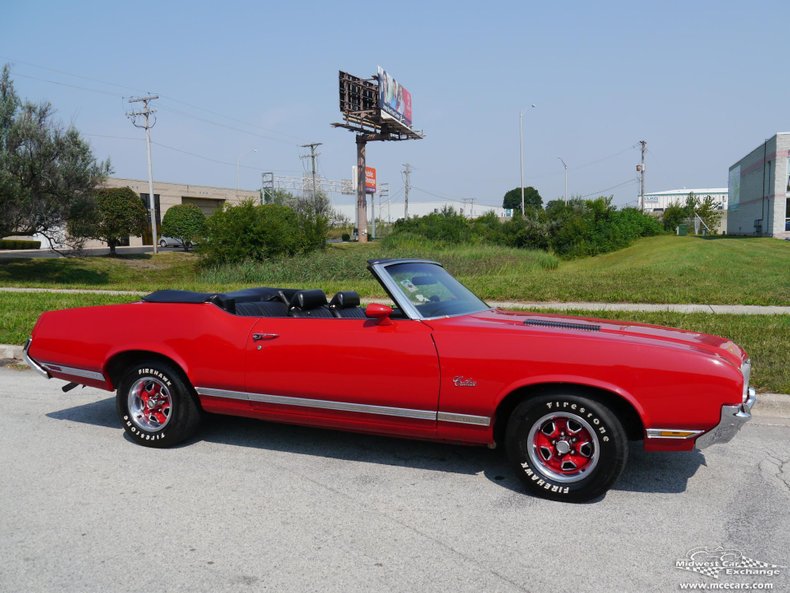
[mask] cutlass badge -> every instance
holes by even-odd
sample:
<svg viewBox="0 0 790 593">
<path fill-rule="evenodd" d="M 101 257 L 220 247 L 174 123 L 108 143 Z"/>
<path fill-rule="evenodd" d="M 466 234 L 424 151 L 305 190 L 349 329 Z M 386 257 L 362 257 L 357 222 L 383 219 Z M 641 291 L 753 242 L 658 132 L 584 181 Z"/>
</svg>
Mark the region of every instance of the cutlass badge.
<svg viewBox="0 0 790 593">
<path fill-rule="evenodd" d="M 474 379 L 461 376 L 455 376 L 453 379 L 453 384 L 457 387 L 474 387 L 478 384 Z"/>
</svg>

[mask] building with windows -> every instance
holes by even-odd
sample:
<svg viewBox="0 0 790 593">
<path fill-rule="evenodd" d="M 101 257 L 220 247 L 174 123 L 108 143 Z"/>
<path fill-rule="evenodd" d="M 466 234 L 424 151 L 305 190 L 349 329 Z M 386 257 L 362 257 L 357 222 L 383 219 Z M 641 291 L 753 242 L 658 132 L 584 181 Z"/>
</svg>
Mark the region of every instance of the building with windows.
<svg viewBox="0 0 790 593">
<path fill-rule="evenodd" d="M 155 217 L 158 237 L 162 218 L 167 210 L 174 205 L 183 204 L 192 204 L 198 206 L 207 217 L 226 203 L 235 204 L 250 198 L 258 201 L 261 193 L 257 190 L 236 190 L 228 188 L 161 182 L 154 181 Z M 148 180 L 127 179 L 110 177 L 105 180 L 104 187 L 111 188 L 118 188 L 129 187 L 140 195 L 146 208 L 150 212 L 149 189 Z M 129 237 L 129 245 L 152 245 L 152 233 L 149 225 L 142 237 Z M 102 246 L 97 241 L 93 246 Z"/>
<path fill-rule="evenodd" d="M 707 196 L 711 196 L 721 210 L 727 210 L 728 206 L 728 188 L 684 188 L 648 193 L 644 193 L 644 201 L 643 208 L 645 212 L 661 214 L 670 204 L 685 204 L 687 198 L 691 193 L 698 199 L 702 199 Z"/>
<path fill-rule="evenodd" d="M 775 134 L 729 168 L 729 190 L 728 233 L 735 235 L 745 235 L 768 236 L 779 238 L 790 238 L 790 132 Z"/>
<path fill-rule="evenodd" d="M 698 203 L 709 195 L 713 199 L 719 210 L 725 211 L 716 229 L 710 229 L 715 233 L 727 234 L 727 221 L 726 212 L 728 208 L 728 188 L 684 188 L 644 194 L 643 210 L 657 217 L 661 217 L 666 208 L 673 204 L 684 205 L 689 195 L 694 195 Z"/>
</svg>

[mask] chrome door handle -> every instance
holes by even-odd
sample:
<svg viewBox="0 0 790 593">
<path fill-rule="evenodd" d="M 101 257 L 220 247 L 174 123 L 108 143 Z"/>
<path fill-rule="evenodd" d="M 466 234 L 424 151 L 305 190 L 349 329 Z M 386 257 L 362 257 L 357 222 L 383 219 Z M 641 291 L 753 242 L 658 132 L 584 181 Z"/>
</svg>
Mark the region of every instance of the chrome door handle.
<svg viewBox="0 0 790 593">
<path fill-rule="evenodd" d="M 255 341 L 268 340 L 272 340 L 278 338 L 280 334 L 272 333 L 253 333 L 251 338 Z"/>
</svg>

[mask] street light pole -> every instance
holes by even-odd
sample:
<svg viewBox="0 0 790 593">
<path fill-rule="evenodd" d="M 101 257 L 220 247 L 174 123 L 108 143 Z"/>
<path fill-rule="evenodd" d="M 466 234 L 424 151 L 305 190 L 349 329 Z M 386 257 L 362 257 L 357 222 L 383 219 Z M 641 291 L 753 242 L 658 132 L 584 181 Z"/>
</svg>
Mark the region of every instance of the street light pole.
<svg viewBox="0 0 790 593">
<path fill-rule="evenodd" d="M 238 198 L 239 191 L 239 187 L 240 165 L 241 159 L 249 154 L 257 152 L 257 147 L 239 155 L 237 159 L 236 168 L 236 197 Z"/>
<path fill-rule="evenodd" d="M 520 159 L 520 182 L 521 204 L 521 213 L 524 217 L 525 209 L 524 180 L 523 149 L 523 118 L 525 109 L 522 109 L 519 113 L 519 137 Z M 536 108 L 535 104 L 531 104 L 531 108 Z"/>
<path fill-rule="evenodd" d="M 564 198 L 564 202 L 568 203 L 567 202 L 567 165 L 564 160 L 560 157 L 557 157 L 561 162 L 564 168 L 565 183 Z"/>
</svg>

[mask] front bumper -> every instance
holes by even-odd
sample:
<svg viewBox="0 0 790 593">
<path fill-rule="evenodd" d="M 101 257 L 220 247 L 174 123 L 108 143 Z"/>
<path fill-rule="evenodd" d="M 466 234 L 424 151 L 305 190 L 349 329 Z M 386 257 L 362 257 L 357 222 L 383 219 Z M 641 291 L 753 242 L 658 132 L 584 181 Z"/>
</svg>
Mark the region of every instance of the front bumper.
<svg viewBox="0 0 790 593">
<path fill-rule="evenodd" d="M 750 411 L 756 401 L 756 392 L 754 388 L 748 388 L 748 396 L 745 402 L 739 405 L 726 405 L 722 407 L 720 421 L 718 425 L 698 438 L 695 444 L 698 449 L 703 449 L 713 444 L 729 442 L 741 428 L 744 423 L 748 421 L 751 417 Z"/>
</svg>

